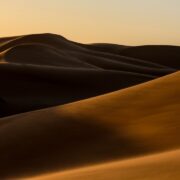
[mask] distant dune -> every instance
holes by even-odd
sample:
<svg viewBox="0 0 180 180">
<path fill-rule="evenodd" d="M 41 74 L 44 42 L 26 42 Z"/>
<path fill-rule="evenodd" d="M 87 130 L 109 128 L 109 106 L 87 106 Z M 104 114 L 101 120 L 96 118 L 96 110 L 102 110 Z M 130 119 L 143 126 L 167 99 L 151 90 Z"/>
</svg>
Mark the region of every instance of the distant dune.
<svg viewBox="0 0 180 180">
<path fill-rule="evenodd" d="M 121 179 L 125 180 L 134 179 L 168 179 L 172 176 L 176 179 L 180 178 L 177 166 L 179 166 L 180 130 L 180 93 L 180 47 L 174 46 L 140 46 L 136 47 L 102 43 L 90 44 L 82 44 L 68 40 L 61 36 L 53 34 L 34 34 L 0 39 L 0 78 L 1 82 L 0 95 L 0 179 L 30 179 L 34 180 L 43 179 L 83 180 L 98 179 Z"/>
</svg>

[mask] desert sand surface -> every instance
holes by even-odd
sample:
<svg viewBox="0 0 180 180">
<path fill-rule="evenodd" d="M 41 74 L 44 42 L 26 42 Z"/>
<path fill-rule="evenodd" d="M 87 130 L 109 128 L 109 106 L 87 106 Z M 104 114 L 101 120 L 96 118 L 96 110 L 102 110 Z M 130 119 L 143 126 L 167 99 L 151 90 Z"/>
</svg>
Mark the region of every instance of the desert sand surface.
<svg viewBox="0 0 180 180">
<path fill-rule="evenodd" d="M 107 180 L 112 179 L 133 180 L 161 180 L 180 179 L 179 169 L 180 163 L 180 150 L 170 152 L 138 158 L 127 160 L 117 162 L 105 163 L 101 165 L 92 166 L 73 170 L 47 175 L 31 178 L 27 178 L 27 180 L 56 180 L 60 179 L 65 180 L 85 180 L 83 179 L 90 180 Z"/>
<path fill-rule="evenodd" d="M 180 140 L 180 74 L 179 70 L 180 64 L 180 46 L 126 46 L 106 43 L 84 44 L 71 41 L 61 36 L 47 33 L 3 38 L 0 39 L 0 78 L 1 82 L 0 95 L 0 179 L 58 179 L 86 179 L 159 179 L 180 179 L 180 174 L 178 170 L 179 162 Z"/>
</svg>

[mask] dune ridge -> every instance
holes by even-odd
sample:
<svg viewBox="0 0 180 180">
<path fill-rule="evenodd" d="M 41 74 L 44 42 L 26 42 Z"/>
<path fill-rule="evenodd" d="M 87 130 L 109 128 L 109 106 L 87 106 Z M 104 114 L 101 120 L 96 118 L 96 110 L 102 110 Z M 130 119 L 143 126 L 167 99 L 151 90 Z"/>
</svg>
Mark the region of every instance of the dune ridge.
<svg viewBox="0 0 180 180">
<path fill-rule="evenodd" d="M 55 34 L 46 33 L 0 38 L 0 79 L 1 83 L 0 94 L 0 179 L 30 179 L 34 180 L 43 179 L 62 179 L 67 180 L 88 179 L 160 179 L 179 178 L 178 168 L 179 164 L 180 139 L 180 114 L 179 110 L 180 106 L 180 81 L 179 62 L 180 46 L 127 46 L 103 43 L 87 44 L 77 43 Z"/>
</svg>

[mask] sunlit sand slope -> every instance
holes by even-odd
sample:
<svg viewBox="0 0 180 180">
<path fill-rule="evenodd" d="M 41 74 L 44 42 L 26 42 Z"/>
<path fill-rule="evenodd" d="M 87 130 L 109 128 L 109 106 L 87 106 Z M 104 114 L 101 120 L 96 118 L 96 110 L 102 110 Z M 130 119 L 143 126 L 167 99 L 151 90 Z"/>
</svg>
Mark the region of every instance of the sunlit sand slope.
<svg viewBox="0 0 180 180">
<path fill-rule="evenodd" d="M 142 156 L 147 154 L 179 148 L 180 129 L 180 113 L 179 109 L 180 105 L 180 98 L 179 94 L 180 90 L 180 73 L 179 72 L 142 84 L 108 94 L 73 103 L 17 115 L 4 118 L 1 118 L 0 125 L 0 178 L 8 178 L 34 175 L 63 170 L 108 161 L 121 160 L 137 156 Z M 137 163 L 137 177 L 141 177 L 140 171 L 146 174 L 151 173 L 151 168 L 148 171 L 141 169 L 143 162 L 145 170 L 148 166 L 148 161 L 140 160 L 140 164 Z M 110 171 L 115 171 L 114 177 L 121 177 L 121 172 L 117 172 L 118 165 L 112 165 L 116 168 L 112 170 L 107 170 L 107 178 Z M 134 171 L 131 164 L 127 168 L 127 172 Z M 163 160 L 158 162 L 162 165 L 160 172 L 164 172 L 163 167 Z M 179 163 L 175 159 L 173 155 L 173 163 Z M 169 174 L 177 173 L 177 168 Z M 167 161 L 171 162 L 171 158 L 167 157 Z M 167 167 L 170 172 L 172 167 Z M 100 172 L 97 170 L 97 177 Z M 131 178 L 130 173 L 127 177 Z M 150 167 L 156 167 L 151 164 Z M 159 177 L 163 177 L 162 173 Z"/>
<path fill-rule="evenodd" d="M 57 179 L 66 180 L 107 180 L 111 179 L 118 180 L 118 179 L 125 180 L 167 180 L 173 179 L 176 180 L 180 179 L 179 167 L 180 165 L 180 150 L 176 150 L 178 151 L 168 152 L 164 153 L 155 155 L 147 156 L 140 158 L 133 159 L 122 161 L 116 162 L 106 163 L 99 165 L 67 171 L 59 173 L 49 174 L 33 178 L 27 178 L 27 180 L 59 180 Z"/>
</svg>

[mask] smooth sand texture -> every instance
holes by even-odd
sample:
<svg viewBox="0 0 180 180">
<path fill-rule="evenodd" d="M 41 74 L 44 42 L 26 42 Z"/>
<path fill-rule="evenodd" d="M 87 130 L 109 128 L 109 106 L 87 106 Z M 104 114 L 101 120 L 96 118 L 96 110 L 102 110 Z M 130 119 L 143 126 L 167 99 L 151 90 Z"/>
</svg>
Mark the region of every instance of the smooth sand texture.
<svg viewBox="0 0 180 180">
<path fill-rule="evenodd" d="M 177 180 L 180 175 L 177 168 L 179 160 L 180 136 L 180 94 L 180 88 L 179 55 L 180 51 L 179 47 L 167 46 L 153 46 L 139 47 L 132 47 L 110 44 L 82 44 L 70 41 L 60 36 L 52 34 L 38 34 L 0 39 L 0 78 L 1 82 L 0 97 L 0 179 L 24 179 L 31 178 L 80 179 L 167 179 L 172 176 Z M 141 56 L 132 56 L 132 49 L 137 49 L 137 55 L 142 49 Z M 163 49 L 166 55 L 162 55 Z M 165 62 L 162 60 L 166 56 Z M 168 60 L 171 56 L 172 60 Z"/>
<path fill-rule="evenodd" d="M 122 161 L 117 162 L 105 163 L 101 165 L 99 165 L 88 167 L 72 170 L 64 172 L 57 173 L 31 178 L 27 178 L 27 180 L 56 180 L 60 179 L 65 180 L 108 180 L 112 179 L 119 180 L 117 179 L 126 180 L 161 180 L 180 179 L 179 167 L 180 165 L 180 150 L 176 151 L 148 156 L 143 157 L 139 158 Z"/>
<path fill-rule="evenodd" d="M 6 176 L 14 176 L 41 173 L 48 171 L 54 171 L 57 169 L 61 170 L 72 167 L 117 159 L 122 159 L 134 156 L 177 148 L 180 146 L 179 138 L 180 134 L 179 127 L 180 129 L 179 95 L 180 87 L 177 83 L 180 77 L 180 72 L 143 84 L 122 90 L 113 93 L 66 105 L 27 113 L 1 119 L 0 130 L 0 141 L 1 157 L 0 174 Z M 11 158 L 11 164 L 8 163 Z"/>
</svg>

